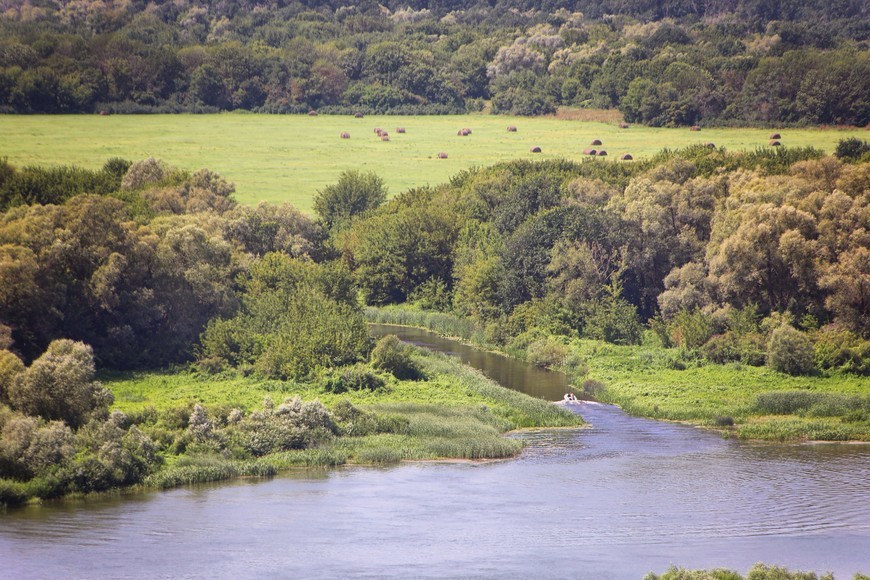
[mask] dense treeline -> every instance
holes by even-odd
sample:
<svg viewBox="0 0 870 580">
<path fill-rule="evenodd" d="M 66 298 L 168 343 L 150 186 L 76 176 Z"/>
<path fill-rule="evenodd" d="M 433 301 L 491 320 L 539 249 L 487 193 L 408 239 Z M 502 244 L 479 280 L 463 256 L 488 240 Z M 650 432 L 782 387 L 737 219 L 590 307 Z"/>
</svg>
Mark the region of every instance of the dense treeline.
<svg viewBox="0 0 870 580">
<path fill-rule="evenodd" d="M 376 305 L 405 302 L 474 318 L 486 331 L 488 342 L 526 351 L 532 344 L 546 365 L 550 335 L 582 336 L 620 344 L 639 344 L 646 321 L 662 345 L 679 347 L 718 363 L 768 364 L 786 373 L 801 374 L 840 368 L 864 374 L 870 372 L 870 164 L 845 162 L 810 149 L 734 154 L 701 146 L 662 154 L 656 159 L 627 168 L 612 163 L 518 162 L 464 172 L 441 188 L 408 191 L 332 234 L 336 244 L 354 270 L 366 302 Z"/>
<path fill-rule="evenodd" d="M 772 124 L 794 123 L 866 125 L 870 118 L 870 20 L 865 2 L 672 1 L 480 2 L 225 2 L 217 4 L 186 0 L 182 2 L 94 3 L 6 2 L 0 20 L 0 111 L 30 113 L 254 110 L 267 112 L 390 113 L 451 113 L 482 109 L 488 101 L 493 111 L 525 115 L 552 113 L 557 106 L 619 108 L 628 121 L 659 125 L 690 125 L 699 123 Z"/>
</svg>

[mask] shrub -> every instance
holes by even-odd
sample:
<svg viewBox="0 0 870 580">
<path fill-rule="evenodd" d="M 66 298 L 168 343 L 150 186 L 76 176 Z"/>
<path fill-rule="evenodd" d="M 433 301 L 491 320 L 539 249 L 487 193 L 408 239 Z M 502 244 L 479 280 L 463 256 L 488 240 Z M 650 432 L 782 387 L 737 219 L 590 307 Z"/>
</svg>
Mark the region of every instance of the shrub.
<svg viewBox="0 0 870 580">
<path fill-rule="evenodd" d="M 861 374 L 870 374 L 870 342 L 863 339 L 849 330 L 834 326 L 829 326 L 814 332 L 814 343 L 813 348 L 815 365 L 821 369 L 840 369 Z"/>
<path fill-rule="evenodd" d="M 327 371 L 324 375 L 323 382 L 323 387 L 325 391 L 333 393 L 343 393 L 351 390 L 355 391 L 364 390 L 373 391 L 381 388 L 385 385 L 384 380 L 372 372 L 365 365 L 354 365 L 339 369 Z"/>
<path fill-rule="evenodd" d="M 841 160 L 852 162 L 857 162 L 870 152 L 870 142 L 854 137 L 848 138 L 840 139 L 836 146 L 834 155 Z"/>
<path fill-rule="evenodd" d="M 713 331 L 713 321 L 709 315 L 700 310 L 689 311 L 684 309 L 676 313 L 668 324 L 668 331 L 673 344 L 691 349 L 699 348 L 707 342 Z"/>
<path fill-rule="evenodd" d="M 32 365 L 14 379 L 8 394 L 11 406 L 29 415 L 42 417 L 48 420 L 63 420 L 74 428 L 84 423 L 93 415 L 106 411 L 113 401 L 113 395 L 99 383 L 94 381 L 94 367 L 93 352 L 90 346 L 66 339 L 52 341 L 44 354 L 34 361 Z"/>
<path fill-rule="evenodd" d="M 377 343 L 371 354 L 371 363 L 374 368 L 389 372 L 399 380 L 417 380 L 423 377 L 422 372 L 413 358 L 413 347 L 404 343 L 395 335 L 388 335 L 381 338 Z"/>
<path fill-rule="evenodd" d="M 738 362 L 752 366 L 759 366 L 765 363 L 764 337 L 758 333 L 749 333 L 741 336 L 731 330 L 723 334 L 712 336 L 701 348 L 702 354 L 711 362 L 722 364 L 730 362 Z"/>
<path fill-rule="evenodd" d="M 639 344 L 642 338 L 643 328 L 637 317 L 637 310 L 635 306 L 621 298 L 609 296 L 600 301 L 587 303 L 584 307 L 585 315 L 585 323 L 583 334 L 588 337 L 616 344 Z"/>
<path fill-rule="evenodd" d="M 541 339 L 534 341 L 527 347 L 527 361 L 535 366 L 544 367 L 555 367 L 560 365 L 565 361 L 568 351 L 567 347 L 557 340 L 551 337 L 546 337 Z"/>
<path fill-rule="evenodd" d="M 8 401 L 7 395 L 14 378 L 25 370 L 25 364 L 14 354 L 7 350 L 0 350 L 0 403 Z"/>
<path fill-rule="evenodd" d="M 19 415 L 6 421 L 0 433 L 0 474 L 26 480 L 38 475 L 44 474 L 53 468 L 65 465 L 76 454 L 73 444 L 74 436 L 69 427 L 61 422 L 55 421 L 46 423 L 36 418 Z"/>
<path fill-rule="evenodd" d="M 340 227 L 356 216 L 364 214 L 378 207 L 386 200 L 387 191 L 382 178 L 372 172 L 364 173 L 353 170 L 342 172 L 337 183 L 326 187 L 317 193 L 314 199 L 314 210 L 321 218 L 327 227 Z"/>
<path fill-rule="evenodd" d="M 782 325 L 773 331 L 768 346 L 767 362 L 770 367 L 777 371 L 793 375 L 809 374 L 814 370 L 813 347 L 808 337 L 790 325 Z"/>
</svg>

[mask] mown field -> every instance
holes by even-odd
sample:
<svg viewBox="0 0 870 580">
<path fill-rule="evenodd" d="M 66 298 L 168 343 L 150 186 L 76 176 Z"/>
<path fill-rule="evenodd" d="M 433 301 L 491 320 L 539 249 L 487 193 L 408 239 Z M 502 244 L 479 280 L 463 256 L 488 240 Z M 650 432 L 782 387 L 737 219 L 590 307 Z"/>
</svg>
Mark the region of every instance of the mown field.
<svg viewBox="0 0 870 580">
<path fill-rule="evenodd" d="M 516 159 L 586 158 L 581 152 L 595 139 L 600 139 L 611 163 L 625 152 L 642 159 L 666 147 L 677 148 L 708 141 L 733 151 L 767 146 L 771 129 L 704 129 L 698 133 L 685 129 L 633 127 L 621 130 L 616 121 L 607 122 L 479 115 L 457 116 L 372 116 L 359 119 L 347 116 L 289 116 L 230 113 L 216 115 L 0 116 L 0 154 L 16 166 L 70 164 L 97 169 L 111 156 L 137 160 L 152 156 L 177 166 L 193 170 L 205 167 L 220 173 L 236 185 L 238 201 L 245 204 L 286 201 L 309 213 L 316 190 L 336 181 L 342 171 L 352 169 L 374 172 L 383 177 L 392 195 L 414 186 L 443 183 L 462 169 Z M 839 140 L 848 137 L 866 138 L 866 129 L 781 129 L 783 146 L 813 146 L 831 153 Z M 390 141 L 383 142 L 373 133 L 376 126 L 389 132 Z M 467 138 L 456 135 L 464 126 L 473 130 Z M 506 132 L 508 124 L 518 127 L 515 133 Z M 350 132 L 351 139 L 340 139 L 341 132 Z M 395 133 L 396 127 L 405 127 L 406 134 Z M 448 159 L 437 159 L 438 152 L 447 153 Z M 531 147 L 541 147 L 542 153 L 531 153 Z"/>
</svg>

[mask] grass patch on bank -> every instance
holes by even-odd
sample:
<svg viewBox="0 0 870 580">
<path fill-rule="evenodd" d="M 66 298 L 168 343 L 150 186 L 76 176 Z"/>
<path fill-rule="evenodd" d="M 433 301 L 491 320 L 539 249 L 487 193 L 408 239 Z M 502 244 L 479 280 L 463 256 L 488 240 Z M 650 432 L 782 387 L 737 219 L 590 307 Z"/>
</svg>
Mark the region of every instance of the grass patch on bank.
<svg viewBox="0 0 870 580">
<path fill-rule="evenodd" d="M 385 387 L 373 390 L 350 391 L 338 394 L 327 392 L 317 382 L 299 383 L 230 376 L 203 377 L 192 373 L 145 373 L 103 376 L 104 384 L 116 395 L 114 408 L 135 417 L 155 414 L 160 417 L 186 417 L 195 403 L 200 403 L 215 416 L 235 408 L 247 413 L 261 408 L 266 396 L 277 403 L 288 397 L 298 396 L 307 401 L 318 400 L 331 409 L 350 404 L 365 413 L 360 428 L 341 421 L 341 432 L 308 448 L 284 451 L 253 459 L 233 458 L 214 453 L 169 454 L 175 434 L 164 432 L 167 457 L 163 468 L 148 478 L 146 485 L 159 488 L 221 480 L 241 476 L 269 476 L 289 467 L 326 468 L 347 464 L 390 464 L 408 460 L 466 460 L 499 459 L 516 456 L 524 446 L 521 441 L 503 436 L 506 432 L 520 428 L 576 427 L 583 425 L 581 417 L 563 408 L 502 387 L 482 374 L 449 357 L 418 349 L 413 356 L 427 379 L 404 382 L 384 374 Z M 172 419 L 160 419 L 158 425 L 171 425 Z"/>
<path fill-rule="evenodd" d="M 518 159 L 583 159 L 582 151 L 594 139 L 601 139 L 609 154 L 606 163 L 620 163 L 619 156 L 629 152 L 636 159 L 646 159 L 658 153 L 665 144 L 672 149 L 710 142 L 733 151 L 767 147 L 770 130 L 751 128 L 708 128 L 696 133 L 686 128 L 650 128 L 637 125 L 621 130 L 616 122 L 483 115 L 441 116 L 368 116 L 358 120 L 350 116 L 264 115 L 240 113 L 206 115 L 0 115 L 0 157 L 6 156 L 13 165 L 74 165 L 97 170 L 112 156 L 136 161 L 152 156 L 187 170 L 206 168 L 219 173 L 236 185 L 236 199 L 243 204 L 290 202 L 304 212 L 311 213 L 315 192 L 336 181 L 341 172 L 350 169 L 373 171 L 383 178 L 392 196 L 412 187 L 444 183 L 460 171 Z M 782 130 L 782 144 L 787 147 L 813 146 L 830 154 L 840 139 L 851 137 L 865 138 L 863 129 L 792 129 Z M 389 142 L 380 141 L 372 131 L 377 126 L 392 132 Z M 473 134 L 462 138 L 455 134 L 460 127 L 472 127 Z M 399 135 L 391 130 L 402 125 L 407 132 Z M 507 125 L 517 126 L 517 133 L 506 132 Z M 448 152 L 448 159 L 437 159 L 438 152 Z M 351 139 L 340 139 L 341 132 L 350 132 Z M 542 153 L 530 153 L 533 146 L 541 147 Z"/>
</svg>

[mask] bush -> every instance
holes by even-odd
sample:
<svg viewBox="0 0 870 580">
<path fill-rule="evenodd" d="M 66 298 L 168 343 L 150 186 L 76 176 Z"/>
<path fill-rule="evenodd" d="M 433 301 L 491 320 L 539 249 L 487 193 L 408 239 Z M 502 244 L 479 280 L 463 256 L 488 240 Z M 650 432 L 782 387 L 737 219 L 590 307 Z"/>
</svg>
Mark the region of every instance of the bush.
<svg viewBox="0 0 870 580">
<path fill-rule="evenodd" d="M 423 373 L 413 358 L 413 347 L 404 343 L 395 335 L 388 335 L 381 338 L 377 343 L 371 354 L 371 363 L 374 368 L 389 372 L 399 380 L 418 380 L 423 378 Z"/>
<path fill-rule="evenodd" d="M 738 362 L 752 366 L 759 366 L 765 363 L 764 337 L 758 333 L 749 333 L 741 336 L 731 330 L 723 334 L 712 336 L 701 348 L 702 353 L 707 360 L 719 364 L 724 364 L 730 362 Z"/>
<path fill-rule="evenodd" d="M 386 200 L 387 190 L 382 178 L 372 172 L 364 173 L 353 170 L 342 172 L 337 183 L 326 187 L 317 193 L 314 199 L 314 210 L 321 218 L 327 227 L 341 227 L 354 217 L 368 212 L 378 207 Z"/>
<path fill-rule="evenodd" d="M 66 339 L 52 341 L 44 354 L 34 361 L 30 367 L 16 376 L 9 390 L 8 395 L 11 406 L 29 415 L 42 417 L 48 420 L 62 420 L 74 428 L 83 424 L 93 415 L 104 413 L 113 401 L 113 395 L 98 382 L 92 381 L 95 375 L 93 353 L 90 345 Z"/>
<path fill-rule="evenodd" d="M 372 391 L 382 388 L 385 384 L 383 379 L 373 373 L 365 365 L 354 365 L 352 366 L 328 371 L 324 373 L 323 382 L 323 387 L 326 392 L 335 393 L 343 393 L 350 390 L 355 391 L 365 390 Z"/>
<path fill-rule="evenodd" d="M 585 322 L 583 334 L 589 338 L 601 340 L 615 344 L 629 345 L 642 343 L 643 328 L 638 320 L 636 307 L 623 299 L 609 296 L 600 301 L 588 303 L 584 306 Z"/>
<path fill-rule="evenodd" d="M 848 330 L 834 326 L 829 326 L 816 331 L 813 336 L 814 340 L 813 348 L 815 365 L 822 370 L 839 369 L 860 374 L 870 374 L 870 341 L 865 340 Z"/>
<path fill-rule="evenodd" d="M 785 324 L 773 331 L 768 346 L 767 362 L 770 367 L 777 371 L 793 375 L 799 375 L 810 374 L 814 369 L 814 356 L 812 344 L 807 336 L 790 325 Z"/>
<path fill-rule="evenodd" d="M 854 137 L 848 138 L 840 139 L 836 146 L 834 155 L 841 160 L 852 162 L 857 162 L 870 152 L 870 142 Z"/>
<path fill-rule="evenodd" d="M 556 367 L 562 364 L 566 359 L 568 352 L 567 347 L 557 340 L 551 337 L 547 337 L 531 342 L 527 348 L 527 361 L 535 366 L 544 367 Z"/>
</svg>

